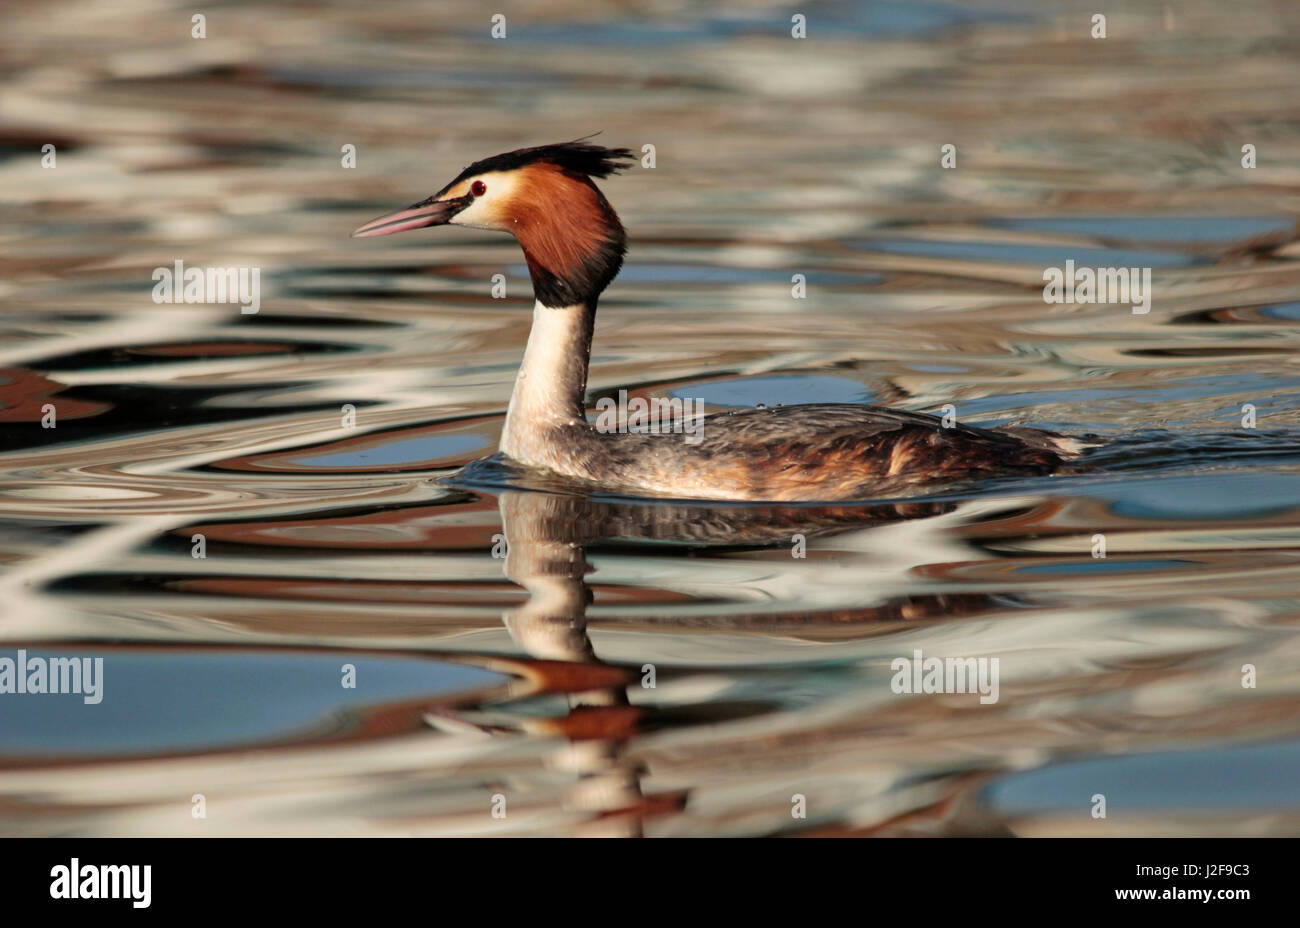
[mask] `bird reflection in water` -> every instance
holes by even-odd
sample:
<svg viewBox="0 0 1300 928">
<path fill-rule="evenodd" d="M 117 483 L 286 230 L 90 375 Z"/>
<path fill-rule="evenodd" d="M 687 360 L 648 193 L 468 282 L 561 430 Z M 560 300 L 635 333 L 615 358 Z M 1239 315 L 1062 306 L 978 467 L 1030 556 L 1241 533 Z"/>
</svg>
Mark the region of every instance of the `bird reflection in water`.
<svg viewBox="0 0 1300 928">
<path fill-rule="evenodd" d="M 771 709 L 710 704 L 707 713 L 637 704 L 628 694 L 640 692 L 641 665 L 622 668 L 604 663 L 597 655 L 588 631 L 587 610 L 594 597 L 585 577 L 594 570 L 587 559 L 588 546 L 602 542 L 671 542 L 693 546 L 757 547 L 789 544 L 795 533 L 809 538 L 951 511 L 953 503 L 933 502 L 875 505 L 783 505 L 724 507 L 685 504 L 602 501 L 542 492 L 506 490 L 499 495 L 499 509 L 506 541 L 505 576 L 529 592 L 525 603 L 504 613 L 504 622 L 514 642 L 535 660 L 600 667 L 600 686 L 568 686 L 568 713 L 561 719 L 520 721 L 517 730 L 566 738 L 567 743 L 550 761 L 578 775 L 565 801 L 573 810 L 591 814 L 575 831 L 582 836 L 643 836 L 645 820 L 682 811 L 688 798 L 687 792 L 647 795 L 642 788 L 643 765 L 628 747 L 638 734 L 674 725 L 718 723 Z M 988 607 L 988 596 L 932 596 L 837 614 L 833 620 L 877 624 L 919 617 L 977 611 Z M 719 627 L 750 624 L 757 616 L 729 615 L 716 617 Z M 810 621 L 809 616 L 793 616 L 775 621 Z M 548 666 L 548 672 L 564 672 L 559 664 Z"/>
</svg>

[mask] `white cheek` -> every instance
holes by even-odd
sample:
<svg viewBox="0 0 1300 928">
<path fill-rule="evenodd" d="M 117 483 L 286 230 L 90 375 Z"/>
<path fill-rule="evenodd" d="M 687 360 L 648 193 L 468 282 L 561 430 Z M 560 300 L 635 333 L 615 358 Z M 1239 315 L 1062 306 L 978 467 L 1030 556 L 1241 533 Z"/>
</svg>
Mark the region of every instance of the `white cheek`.
<svg viewBox="0 0 1300 928">
<path fill-rule="evenodd" d="M 470 206 L 453 216 L 449 223 L 473 228 L 492 229 L 497 228 L 489 217 L 490 210 L 484 199 L 476 199 Z"/>
<path fill-rule="evenodd" d="M 511 224 L 501 218 L 500 204 L 509 203 L 518 183 L 517 176 L 509 172 L 490 172 L 476 179 L 485 183 L 487 192 L 481 197 L 475 199 L 471 205 L 451 219 L 449 223 L 468 227 L 499 231 L 511 231 Z"/>
</svg>

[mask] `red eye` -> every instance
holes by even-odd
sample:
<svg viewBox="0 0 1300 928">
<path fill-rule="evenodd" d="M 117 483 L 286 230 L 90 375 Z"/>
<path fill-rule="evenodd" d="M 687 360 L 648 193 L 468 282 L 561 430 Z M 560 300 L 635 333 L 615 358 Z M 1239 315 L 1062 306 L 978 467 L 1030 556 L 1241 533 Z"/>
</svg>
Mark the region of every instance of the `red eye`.
<svg viewBox="0 0 1300 928">
<path fill-rule="evenodd" d="M 473 196 L 478 197 L 486 193 L 487 188 L 485 183 L 480 180 L 475 180 L 470 187 L 470 191 Z"/>
</svg>

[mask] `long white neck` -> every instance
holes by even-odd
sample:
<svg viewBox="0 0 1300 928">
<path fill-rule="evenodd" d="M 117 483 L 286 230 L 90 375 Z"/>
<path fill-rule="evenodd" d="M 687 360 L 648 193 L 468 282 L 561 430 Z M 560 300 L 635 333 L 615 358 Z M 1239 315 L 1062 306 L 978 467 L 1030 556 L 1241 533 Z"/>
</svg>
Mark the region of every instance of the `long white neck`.
<svg viewBox="0 0 1300 928">
<path fill-rule="evenodd" d="M 554 469 L 553 441 L 546 434 L 557 426 L 576 425 L 585 422 L 585 394 L 595 310 L 593 306 L 581 305 L 559 308 L 545 306 L 540 301 L 535 304 L 531 331 L 509 405 L 499 450 L 523 464 Z"/>
</svg>

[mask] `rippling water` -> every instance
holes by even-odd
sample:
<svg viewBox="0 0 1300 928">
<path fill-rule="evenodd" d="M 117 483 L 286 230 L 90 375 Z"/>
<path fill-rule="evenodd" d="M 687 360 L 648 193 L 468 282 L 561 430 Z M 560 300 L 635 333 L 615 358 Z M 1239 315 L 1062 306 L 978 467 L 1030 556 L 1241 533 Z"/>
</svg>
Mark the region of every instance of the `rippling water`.
<svg viewBox="0 0 1300 928">
<path fill-rule="evenodd" d="M 134 1 L 5 6 L 0 116 L 1 292 L 0 391 L 0 657 L 102 657 L 102 697 L 0 694 L 0 829 L 9 834 L 1293 834 L 1300 830 L 1300 438 L 1298 12 L 1292 3 L 1107 3 L 1108 37 L 1090 38 L 1091 5 L 1022 3 L 810 3 L 807 40 L 790 39 L 790 10 L 770 4 L 507 8 L 508 38 L 492 39 L 480 4 L 216 5 L 191 39 L 191 4 Z M 850 504 L 771 506 L 587 496 L 475 460 L 493 453 L 531 314 L 527 272 L 512 240 L 455 228 L 360 242 L 347 237 L 360 222 L 431 193 L 474 158 L 601 130 L 607 145 L 655 145 L 657 164 L 603 184 L 633 236 L 628 265 L 600 306 L 589 393 L 701 397 L 710 410 L 816 401 L 872 402 L 931 412 L 951 403 L 963 422 L 1031 424 L 1108 439 L 1078 473 Z M 1043 302 L 1043 269 L 1065 263 L 1152 268 L 1152 308 Z M 260 268 L 261 307 L 154 303 L 152 270 L 184 264 Z M 891 661 L 915 654 L 999 660 L 1000 696 L 893 693 Z M 792 300 L 791 275 L 806 276 L 807 299 Z"/>
</svg>

